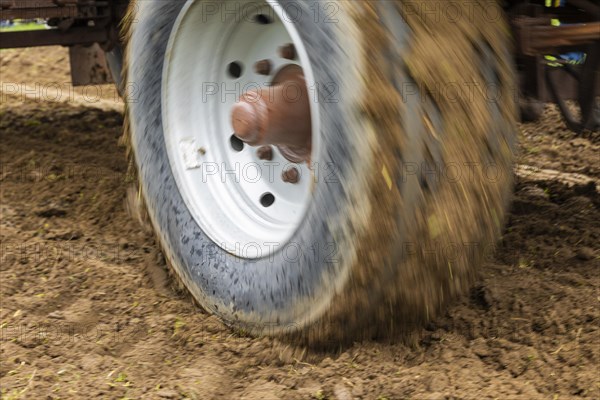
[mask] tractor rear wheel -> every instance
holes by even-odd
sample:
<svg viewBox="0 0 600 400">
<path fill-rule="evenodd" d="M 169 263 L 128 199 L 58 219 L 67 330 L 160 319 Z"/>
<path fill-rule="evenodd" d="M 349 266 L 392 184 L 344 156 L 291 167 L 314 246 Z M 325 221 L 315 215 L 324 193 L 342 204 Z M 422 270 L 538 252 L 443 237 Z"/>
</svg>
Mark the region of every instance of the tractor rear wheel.
<svg viewBox="0 0 600 400">
<path fill-rule="evenodd" d="M 484 13 L 496 2 L 481 1 L 479 5 L 453 3 L 454 10 L 440 10 L 439 16 L 402 1 L 361 1 L 225 0 L 221 2 L 144 0 L 132 3 L 128 19 L 125 78 L 129 143 L 136 163 L 142 200 L 169 265 L 198 302 L 229 325 L 257 335 L 299 335 L 312 342 L 350 340 L 398 333 L 432 318 L 451 299 L 468 289 L 483 258 L 499 236 L 512 187 L 512 149 L 516 135 L 513 79 L 504 20 Z M 240 107 L 239 98 L 276 92 L 261 111 L 249 100 Z M 282 108 L 276 116 L 270 107 Z M 263 136 L 263 124 L 271 130 Z"/>
</svg>

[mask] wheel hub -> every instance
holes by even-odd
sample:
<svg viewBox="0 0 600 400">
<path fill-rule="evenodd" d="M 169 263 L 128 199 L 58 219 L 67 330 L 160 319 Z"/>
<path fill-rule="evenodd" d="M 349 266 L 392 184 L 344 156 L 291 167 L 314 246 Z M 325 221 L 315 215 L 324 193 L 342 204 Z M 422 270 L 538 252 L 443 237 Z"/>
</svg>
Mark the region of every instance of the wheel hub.
<svg viewBox="0 0 600 400">
<path fill-rule="evenodd" d="M 284 158 L 296 163 L 305 161 L 309 162 L 311 147 L 311 131 L 310 108 L 307 88 L 302 69 L 299 65 L 291 64 L 282 68 L 276 75 L 271 86 L 244 93 L 232 109 L 232 124 L 235 134 L 238 138 L 252 146 L 263 145 L 277 145 Z"/>
</svg>

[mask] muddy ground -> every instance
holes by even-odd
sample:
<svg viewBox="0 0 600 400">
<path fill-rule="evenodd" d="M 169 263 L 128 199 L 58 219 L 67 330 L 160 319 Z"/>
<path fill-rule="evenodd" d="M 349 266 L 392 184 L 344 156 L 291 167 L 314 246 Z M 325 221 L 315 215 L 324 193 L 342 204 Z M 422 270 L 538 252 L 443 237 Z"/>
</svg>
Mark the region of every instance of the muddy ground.
<svg viewBox="0 0 600 400">
<path fill-rule="evenodd" d="M 67 51 L 60 48 L 0 52 L 1 107 L 0 116 L 0 236 L 2 248 L 0 271 L 0 385 L 2 399 L 110 398 L 347 399 L 484 399 L 547 399 L 600 398 L 600 196 L 596 185 L 600 180 L 600 136 L 597 132 L 578 136 L 567 130 L 555 108 L 548 106 L 540 123 L 520 125 L 521 141 L 514 201 L 506 230 L 495 254 L 490 254 L 474 289 L 421 331 L 419 340 L 413 347 L 400 343 L 366 342 L 324 353 L 295 347 L 277 340 L 239 336 L 192 304 L 189 297 L 172 285 L 163 259 L 152 237 L 125 212 L 126 190 L 131 183 L 123 148 L 119 146 L 123 108 L 111 87 L 72 91 L 69 86 Z"/>
</svg>

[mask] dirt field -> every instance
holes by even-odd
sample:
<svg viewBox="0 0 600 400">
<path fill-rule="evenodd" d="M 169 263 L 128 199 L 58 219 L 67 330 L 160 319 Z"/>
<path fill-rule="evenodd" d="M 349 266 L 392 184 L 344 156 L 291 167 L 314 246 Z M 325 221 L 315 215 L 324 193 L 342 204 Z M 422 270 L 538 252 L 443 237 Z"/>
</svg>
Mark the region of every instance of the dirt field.
<svg viewBox="0 0 600 400">
<path fill-rule="evenodd" d="M 600 398 L 600 193 L 600 133 L 577 136 L 566 129 L 555 108 L 548 107 L 541 123 L 522 125 L 514 203 L 505 234 L 495 254 L 489 257 L 472 292 L 420 332 L 420 340 L 413 346 L 397 343 L 367 342 L 329 352 L 316 352 L 268 338 L 246 338 L 223 327 L 219 321 L 195 307 L 186 295 L 172 286 L 154 239 L 129 217 L 125 208 L 126 190 L 131 184 L 123 149 L 118 143 L 121 134 L 122 106 L 109 86 L 87 91 L 69 89 L 67 50 L 57 47 L 49 51 L 0 51 L 1 108 L 0 115 L 0 236 L 2 249 L 0 271 L 0 380 L 2 399 L 114 398 L 341 399 L 549 399 Z"/>
</svg>

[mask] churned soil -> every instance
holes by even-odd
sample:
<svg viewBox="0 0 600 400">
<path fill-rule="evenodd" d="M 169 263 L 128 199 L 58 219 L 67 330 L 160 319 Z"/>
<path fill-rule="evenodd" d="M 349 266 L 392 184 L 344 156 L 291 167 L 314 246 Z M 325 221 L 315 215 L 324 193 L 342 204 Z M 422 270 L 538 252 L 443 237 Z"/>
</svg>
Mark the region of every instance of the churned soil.
<svg viewBox="0 0 600 400">
<path fill-rule="evenodd" d="M 57 48 L 0 51 L 1 108 L 0 113 L 0 329 L 0 397 L 8 399 L 108 398 L 191 399 L 225 398 L 272 399 L 408 399 L 549 399 L 600 398 L 600 193 L 600 133 L 577 135 L 567 130 L 556 108 L 548 105 L 540 122 L 522 124 L 513 204 L 502 240 L 488 255 L 471 292 L 450 306 L 446 313 L 419 330 L 415 343 L 371 341 L 325 351 L 302 348 L 277 339 L 247 337 L 224 327 L 218 320 L 196 307 L 187 295 L 173 284 L 154 238 L 126 213 L 126 196 L 132 182 L 123 147 L 119 145 L 123 123 L 122 106 L 111 86 L 72 90 L 69 86 L 67 49 Z"/>
</svg>

